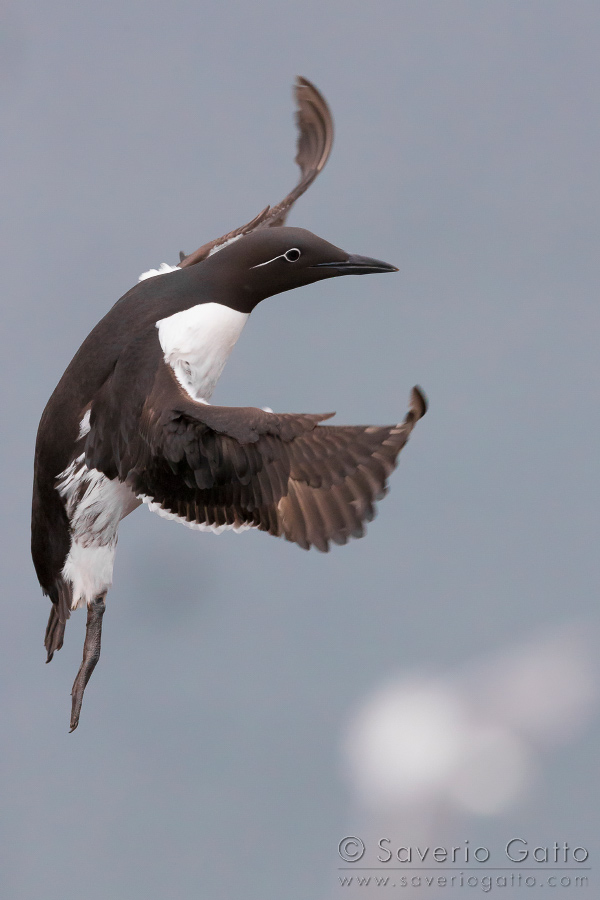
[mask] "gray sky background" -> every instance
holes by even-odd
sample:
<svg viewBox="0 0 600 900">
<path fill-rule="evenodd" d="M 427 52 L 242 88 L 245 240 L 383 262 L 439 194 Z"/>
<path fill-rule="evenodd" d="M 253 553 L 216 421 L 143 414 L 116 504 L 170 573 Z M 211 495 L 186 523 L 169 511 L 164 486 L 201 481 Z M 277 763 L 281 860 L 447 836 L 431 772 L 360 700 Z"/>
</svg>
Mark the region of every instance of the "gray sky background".
<svg viewBox="0 0 600 900">
<path fill-rule="evenodd" d="M 563 622 L 597 628 L 598 373 L 600 7 L 595 1 L 459 2 L 232 2 L 8 3 L 2 5 L 3 384 L 3 623 L 1 639 L 3 776 L 0 850 L 3 897 L 33 900 L 277 897 L 306 900 L 334 895 L 337 842 L 360 825 L 340 760 L 346 724 L 363 700 L 390 677 L 449 670 Z M 63 650 L 45 668 L 42 641 L 47 615 L 28 554 L 30 487 L 36 424 L 54 385 L 87 332 L 143 271 L 245 222 L 295 183 L 291 85 L 296 74 L 306 75 L 325 93 L 336 119 L 336 141 L 329 165 L 289 220 L 349 250 L 389 260 L 401 269 L 395 277 L 340 279 L 268 300 L 253 314 L 214 395 L 215 403 L 268 405 L 279 411 L 338 411 L 338 423 L 390 423 L 404 416 L 410 386 L 421 383 L 431 401 L 365 539 L 323 556 L 259 534 L 201 536 L 140 510 L 123 523 L 105 622 L 102 659 L 87 691 L 79 731 L 68 736 L 69 691 L 81 657 L 85 615 L 72 617 Z M 597 719 L 571 743 L 543 752 L 538 786 L 500 816 L 457 819 L 451 838 L 500 846 L 516 832 L 529 840 L 597 844 L 600 823 L 597 769 L 600 732 Z"/>
</svg>

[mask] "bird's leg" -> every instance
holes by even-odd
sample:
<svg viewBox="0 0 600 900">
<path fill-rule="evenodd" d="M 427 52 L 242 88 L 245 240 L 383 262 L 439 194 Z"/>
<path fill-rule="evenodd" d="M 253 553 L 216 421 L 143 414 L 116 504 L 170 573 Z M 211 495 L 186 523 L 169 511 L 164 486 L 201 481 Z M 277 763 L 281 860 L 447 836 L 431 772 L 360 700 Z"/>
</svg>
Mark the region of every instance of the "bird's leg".
<svg viewBox="0 0 600 900">
<path fill-rule="evenodd" d="M 78 725 L 84 692 L 87 684 L 100 656 L 101 646 L 102 620 L 105 610 L 105 594 L 101 594 L 88 603 L 86 630 L 82 662 L 72 688 L 72 708 L 70 726 L 70 732 L 74 731 Z"/>
</svg>

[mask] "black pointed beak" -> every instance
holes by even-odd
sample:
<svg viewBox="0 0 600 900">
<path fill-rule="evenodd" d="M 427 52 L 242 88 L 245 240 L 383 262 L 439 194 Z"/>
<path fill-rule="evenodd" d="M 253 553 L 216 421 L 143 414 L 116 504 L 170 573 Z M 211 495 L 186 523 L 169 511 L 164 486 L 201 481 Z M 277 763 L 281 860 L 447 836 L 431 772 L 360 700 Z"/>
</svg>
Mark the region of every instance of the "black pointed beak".
<svg viewBox="0 0 600 900">
<path fill-rule="evenodd" d="M 314 268 L 323 268 L 333 270 L 336 275 L 351 275 L 395 272 L 399 271 L 395 266 L 379 260 L 359 255 L 350 255 L 346 260 L 316 264 Z"/>
</svg>

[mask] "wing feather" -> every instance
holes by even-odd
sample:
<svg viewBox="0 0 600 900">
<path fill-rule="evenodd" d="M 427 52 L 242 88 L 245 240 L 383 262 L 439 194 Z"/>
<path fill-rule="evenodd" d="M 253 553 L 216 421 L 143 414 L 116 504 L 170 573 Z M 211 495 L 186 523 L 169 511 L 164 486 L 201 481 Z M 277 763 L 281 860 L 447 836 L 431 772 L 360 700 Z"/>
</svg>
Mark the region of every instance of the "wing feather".
<svg viewBox="0 0 600 900">
<path fill-rule="evenodd" d="M 425 400 L 418 389 L 413 389 L 409 411 L 401 424 L 392 426 L 335 426 L 321 424 L 332 414 L 276 414 L 253 408 L 216 407 L 195 402 L 182 388 L 169 365 L 156 356 L 150 379 L 140 369 L 141 361 L 148 359 L 149 344 L 128 348 L 93 404 L 85 449 L 87 465 L 124 482 L 155 511 L 173 514 L 186 524 L 218 528 L 250 526 L 283 537 L 308 550 L 312 545 L 325 552 L 331 542 L 341 544 L 364 534 L 364 524 L 375 516 L 375 503 L 386 495 L 388 478 L 417 420 L 426 412 Z"/>
<path fill-rule="evenodd" d="M 273 207 L 268 206 L 249 222 L 218 238 L 207 243 L 189 255 L 180 254 L 179 268 L 183 268 L 196 264 L 227 244 L 241 236 L 263 228 L 283 225 L 291 208 L 295 202 L 310 186 L 326 163 L 331 151 L 334 133 L 332 116 L 326 101 L 316 87 L 305 78 L 298 76 L 294 89 L 297 107 L 296 120 L 298 131 L 297 152 L 295 160 L 300 169 L 301 177 L 296 185 L 285 198 Z"/>
</svg>

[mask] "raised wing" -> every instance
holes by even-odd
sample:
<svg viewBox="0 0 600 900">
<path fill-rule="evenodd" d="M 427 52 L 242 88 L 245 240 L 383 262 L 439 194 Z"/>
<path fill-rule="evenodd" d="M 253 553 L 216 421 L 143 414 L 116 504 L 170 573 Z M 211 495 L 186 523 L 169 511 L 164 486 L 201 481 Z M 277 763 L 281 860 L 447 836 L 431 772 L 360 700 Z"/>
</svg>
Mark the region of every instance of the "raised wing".
<svg viewBox="0 0 600 900">
<path fill-rule="evenodd" d="M 272 207 L 267 207 L 248 223 L 204 245 L 193 253 L 188 255 L 181 253 L 178 265 L 182 268 L 196 264 L 233 239 L 261 228 L 283 225 L 289 211 L 294 203 L 307 189 L 327 162 L 333 142 L 333 120 L 327 103 L 317 88 L 306 79 L 298 75 L 294 90 L 297 105 L 296 120 L 298 131 L 297 154 L 295 160 L 301 171 L 300 180 L 291 192 L 279 203 Z"/>
<path fill-rule="evenodd" d="M 416 422 L 426 411 L 426 402 L 418 388 L 413 389 L 410 408 L 403 423 L 393 426 L 329 426 L 318 424 L 331 415 L 280 415 L 253 408 L 216 407 L 195 402 L 184 393 L 169 366 L 161 365 L 136 423 L 125 416 L 118 422 L 110 420 L 110 402 L 94 404 L 86 449 L 86 464 L 124 482 L 156 512 L 195 528 L 217 530 L 253 527 L 294 542 L 306 550 L 313 546 L 326 553 L 331 541 L 340 544 L 364 534 L 364 524 L 375 515 L 374 504 L 387 492 L 387 479 Z"/>
</svg>

